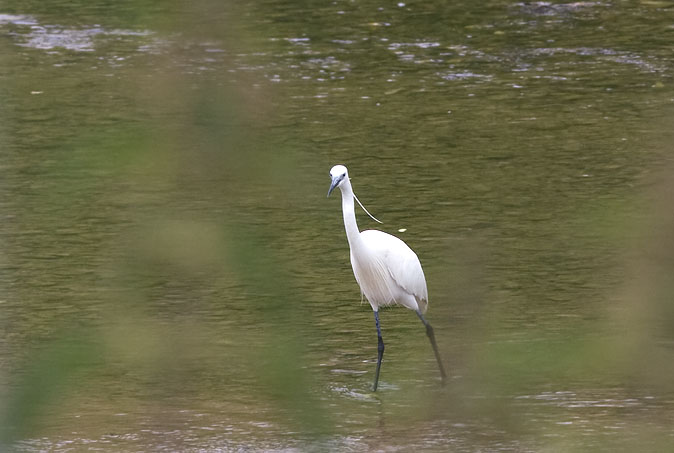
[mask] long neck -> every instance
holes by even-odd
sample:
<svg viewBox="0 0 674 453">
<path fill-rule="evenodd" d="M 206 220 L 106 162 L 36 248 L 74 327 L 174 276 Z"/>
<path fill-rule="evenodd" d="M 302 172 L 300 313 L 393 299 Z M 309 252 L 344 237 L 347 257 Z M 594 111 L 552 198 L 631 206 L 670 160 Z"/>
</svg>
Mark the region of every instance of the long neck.
<svg viewBox="0 0 674 453">
<path fill-rule="evenodd" d="M 350 248 L 352 249 L 359 246 L 361 242 L 360 232 L 359 231 L 356 220 L 355 212 L 353 191 L 349 180 L 348 179 L 339 187 L 342 195 L 342 204 L 343 216 L 346 233 Z"/>
</svg>

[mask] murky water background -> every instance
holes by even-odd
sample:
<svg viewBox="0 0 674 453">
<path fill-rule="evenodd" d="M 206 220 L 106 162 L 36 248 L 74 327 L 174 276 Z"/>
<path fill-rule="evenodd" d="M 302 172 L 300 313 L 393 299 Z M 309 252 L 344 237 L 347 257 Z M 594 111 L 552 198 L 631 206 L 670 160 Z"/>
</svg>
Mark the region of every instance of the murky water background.
<svg viewBox="0 0 674 453">
<path fill-rule="evenodd" d="M 205 0 L 197 2 L 7 2 L 0 11 L 0 401 L 3 450 L 28 451 L 430 450 L 447 451 L 670 451 L 674 443 L 673 212 L 672 145 L 674 6 L 669 2 L 417 2 L 351 1 L 289 3 L 275 0 L 228 4 Z M 380 313 L 387 349 L 378 393 L 370 392 L 376 357 L 376 335 L 370 305 L 362 303 L 349 263 L 338 197 L 325 198 L 331 165 L 348 164 L 358 198 L 385 224 L 381 228 L 406 240 L 422 259 L 431 299 L 428 313 L 451 379 L 443 388 L 422 326 L 412 312 L 398 307 Z M 360 228 L 379 228 L 359 213 Z"/>
</svg>

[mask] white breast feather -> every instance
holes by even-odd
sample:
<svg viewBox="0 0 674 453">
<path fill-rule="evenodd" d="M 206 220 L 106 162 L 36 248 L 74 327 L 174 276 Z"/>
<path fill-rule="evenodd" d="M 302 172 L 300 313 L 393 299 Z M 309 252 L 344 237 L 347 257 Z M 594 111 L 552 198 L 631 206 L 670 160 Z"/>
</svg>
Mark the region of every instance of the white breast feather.
<svg viewBox="0 0 674 453">
<path fill-rule="evenodd" d="M 367 253 L 359 253 L 359 259 L 355 260 L 352 252 L 351 259 L 354 273 L 363 293 L 375 310 L 380 306 L 389 305 L 397 302 L 406 305 L 405 300 L 413 296 L 422 312 L 426 311 L 428 296 L 424 274 L 417 256 L 402 240 L 383 232 L 375 230 L 366 230 L 361 233 L 364 243 L 368 248 Z"/>
</svg>

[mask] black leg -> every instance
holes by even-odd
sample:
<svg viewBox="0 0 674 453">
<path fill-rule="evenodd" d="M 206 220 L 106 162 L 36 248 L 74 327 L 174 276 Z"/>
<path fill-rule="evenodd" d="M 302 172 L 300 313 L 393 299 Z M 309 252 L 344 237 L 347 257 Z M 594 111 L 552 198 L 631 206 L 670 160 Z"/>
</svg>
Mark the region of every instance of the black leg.
<svg viewBox="0 0 674 453">
<path fill-rule="evenodd" d="M 383 339 L 381 334 L 379 318 L 378 311 L 374 311 L 374 314 L 377 332 L 378 340 L 378 357 L 376 369 L 374 382 L 373 391 L 377 390 L 381 364 L 384 352 L 384 344 Z"/>
<path fill-rule="evenodd" d="M 431 325 L 427 322 L 423 316 L 420 311 L 416 311 L 416 313 L 426 328 L 426 332 L 429 339 L 431 343 L 439 368 L 443 385 L 444 385 L 446 379 L 446 375 L 436 343 L 433 329 Z"/>
</svg>

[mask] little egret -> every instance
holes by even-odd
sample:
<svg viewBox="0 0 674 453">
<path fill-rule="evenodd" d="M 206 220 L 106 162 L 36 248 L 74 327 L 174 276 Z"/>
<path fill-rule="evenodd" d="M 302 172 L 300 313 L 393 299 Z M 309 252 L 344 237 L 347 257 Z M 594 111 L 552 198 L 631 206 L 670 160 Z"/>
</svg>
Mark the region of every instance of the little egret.
<svg viewBox="0 0 674 453">
<path fill-rule="evenodd" d="M 346 166 L 336 165 L 329 171 L 332 180 L 328 193 L 328 197 L 335 188 L 339 188 L 342 195 L 342 206 L 344 223 L 350 250 L 350 259 L 355 277 L 362 293 L 367 299 L 373 309 L 378 339 L 378 355 L 373 390 L 377 390 L 379 376 L 384 350 L 384 344 L 381 333 L 378 311 L 380 306 L 399 304 L 415 311 L 417 315 L 426 328 L 426 332 L 432 346 L 440 371 L 443 384 L 446 376 L 435 340 L 433 329 L 423 315 L 427 308 L 428 302 L 427 287 L 423 271 L 417 255 L 399 238 L 378 230 L 359 231 L 356 221 L 354 203 L 354 198 L 367 214 L 378 222 L 363 206 L 353 192 Z"/>
</svg>

